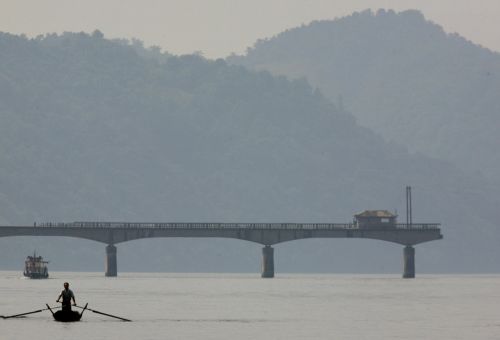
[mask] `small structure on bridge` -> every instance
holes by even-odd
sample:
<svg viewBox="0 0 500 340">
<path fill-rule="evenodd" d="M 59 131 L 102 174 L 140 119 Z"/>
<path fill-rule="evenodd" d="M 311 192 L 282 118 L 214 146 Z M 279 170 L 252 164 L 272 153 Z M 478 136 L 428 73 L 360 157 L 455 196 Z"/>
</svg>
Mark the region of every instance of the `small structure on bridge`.
<svg viewBox="0 0 500 340">
<path fill-rule="evenodd" d="M 357 228 L 362 229 L 377 229 L 375 230 L 384 229 L 392 229 L 396 228 L 397 219 L 397 215 L 393 214 L 386 210 L 366 210 L 362 212 L 354 215 L 354 221 Z"/>
</svg>

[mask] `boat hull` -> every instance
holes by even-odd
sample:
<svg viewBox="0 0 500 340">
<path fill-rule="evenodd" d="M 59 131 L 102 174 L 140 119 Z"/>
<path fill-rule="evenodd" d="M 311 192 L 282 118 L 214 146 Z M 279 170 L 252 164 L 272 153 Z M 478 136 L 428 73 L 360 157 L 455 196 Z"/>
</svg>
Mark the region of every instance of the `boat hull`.
<svg viewBox="0 0 500 340">
<path fill-rule="evenodd" d="M 82 314 L 75 311 L 64 311 L 60 310 L 54 313 L 53 312 L 53 316 L 56 321 L 65 322 L 71 322 L 80 321 Z"/>
<path fill-rule="evenodd" d="M 25 272 L 24 271 L 23 275 L 28 278 L 33 279 L 47 279 L 49 276 L 47 272 L 43 273 L 37 273 L 29 272 L 31 273 Z"/>
</svg>

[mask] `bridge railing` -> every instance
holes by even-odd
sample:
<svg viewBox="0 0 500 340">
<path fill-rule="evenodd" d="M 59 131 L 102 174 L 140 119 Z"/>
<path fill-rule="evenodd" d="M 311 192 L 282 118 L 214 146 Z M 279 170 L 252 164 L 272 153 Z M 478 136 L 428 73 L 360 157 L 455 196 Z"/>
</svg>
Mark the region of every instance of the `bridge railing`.
<svg viewBox="0 0 500 340">
<path fill-rule="evenodd" d="M 416 223 L 408 224 L 407 224 L 400 223 L 396 224 L 396 229 L 418 229 L 416 230 L 423 229 L 438 229 L 440 228 L 440 224 L 438 223 L 420 223 L 414 224 Z"/>
<path fill-rule="evenodd" d="M 405 224 L 399 223 L 394 225 L 380 226 L 380 228 L 373 227 L 369 228 L 359 228 L 357 224 L 353 223 L 181 223 L 145 223 L 115 222 L 73 222 L 69 223 L 59 222 L 47 222 L 38 224 L 39 227 L 57 227 L 80 228 L 133 228 L 156 229 L 252 229 L 299 230 L 396 230 L 422 230 L 439 229 L 440 224 L 434 223 L 419 223 Z"/>
</svg>

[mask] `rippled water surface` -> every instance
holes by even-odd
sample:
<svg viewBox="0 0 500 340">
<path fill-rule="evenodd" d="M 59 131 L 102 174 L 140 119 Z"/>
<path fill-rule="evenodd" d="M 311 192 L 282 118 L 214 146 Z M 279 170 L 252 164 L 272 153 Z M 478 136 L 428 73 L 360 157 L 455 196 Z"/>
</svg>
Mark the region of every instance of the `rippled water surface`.
<svg viewBox="0 0 500 340">
<path fill-rule="evenodd" d="M 0 315 L 10 315 L 43 308 L 45 304 L 56 305 L 55 301 L 64 281 L 69 281 L 79 305 L 89 304 L 92 309 L 132 319 L 134 322 L 124 322 L 87 311 L 80 322 L 67 324 L 54 322 L 48 310 L 22 318 L 0 319 L 0 339 L 135 339 L 441 339 L 500 339 L 500 275 L 450 276 L 422 275 L 413 280 L 404 280 L 395 275 L 279 275 L 273 279 L 264 279 L 252 274 L 173 274 L 121 273 L 118 278 L 105 278 L 102 273 L 72 273 L 52 272 L 50 280 L 26 280 L 17 272 L 0 272 Z"/>
</svg>

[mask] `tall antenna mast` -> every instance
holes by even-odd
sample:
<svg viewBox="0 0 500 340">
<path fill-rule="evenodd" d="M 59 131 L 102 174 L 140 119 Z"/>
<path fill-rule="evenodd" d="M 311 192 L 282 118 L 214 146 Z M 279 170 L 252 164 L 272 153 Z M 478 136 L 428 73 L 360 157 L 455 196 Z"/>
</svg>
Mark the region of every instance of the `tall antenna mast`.
<svg viewBox="0 0 500 340">
<path fill-rule="evenodd" d="M 412 205 L 411 190 L 411 186 L 407 186 L 406 189 L 406 223 L 408 227 L 411 227 L 412 223 Z"/>
</svg>

